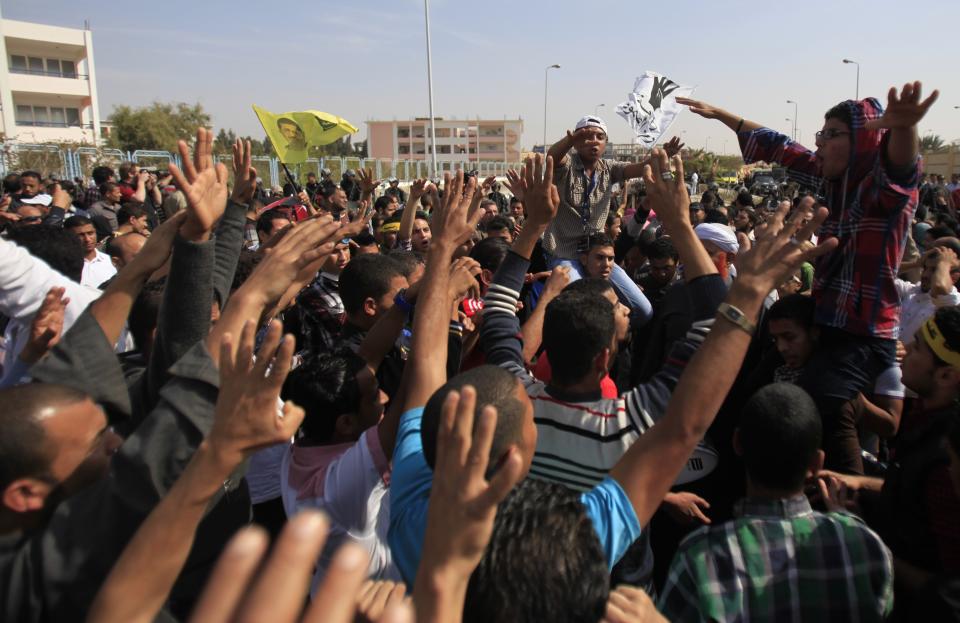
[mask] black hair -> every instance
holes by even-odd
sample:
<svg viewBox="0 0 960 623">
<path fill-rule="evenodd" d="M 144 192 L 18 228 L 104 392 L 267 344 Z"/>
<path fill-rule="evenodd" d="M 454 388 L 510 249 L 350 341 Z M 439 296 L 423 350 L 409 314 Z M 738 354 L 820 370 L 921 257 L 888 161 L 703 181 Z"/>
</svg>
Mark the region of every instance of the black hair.
<svg viewBox="0 0 960 623">
<path fill-rule="evenodd" d="M 497 421 L 489 456 L 488 475 L 496 471 L 502 458 L 511 446 L 521 443 L 526 406 L 515 394 L 520 386 L 516 377 L 499 366 L 485 364 L 458 374 L 433 393 L 424 407 L 421 423 L 421 441 L 426 462 L 433 469 L 435 465 L 437 436 L 441 418 L 443 403 L 451 390 L 460 390 L 467 385 L 473 386 L 477 396 L 475 412 L 477 419 L 485 406 L 492 405 L 497 409 Z"/>
<path fill-rule="evenodd" d="M 425 264 L 424 259 L 422 256 L 412 251 L 402 250 L 394 250 L 389 253 L 388 258 L 396 263 L 402 276 L 409 279 L 419 268 Z"/>
<path fill-rule="evenodd" d="M 848 128 L 853 129 L 853 120 L 851 110 L 846 102 L 842 102 L 830 108 L 825 114 L 824 117 L 825 120 L 836 119 L 846 124 Z"/>
<path fill-rule="evenodd" d="M 114 174 L 112 167 L 102 166 L 97 166 L 92 171 L 92 176 L 94 184 L 98 187 L 109 180 Z"/>
<path fill-rule="evenodd" d="M 610 348 L 615 332 L 613 305 L 605 298 L 584 293 L 564 291 L 547 305 L 544 321 L 542 342 L 552 369 L 553 380 L 557 385 L 566 386 L 581 380 L 592 368 L 594 358 L 606 348 Z"/>
<path fill-rule="evenodd" d="M 152 332 L 158 326 L 159 313 L 164 291 L 166 284 L 166 275 L 156 280 L 150 281 L 145 284 L 134 301 L 127 322 L 128 328 L 138 350 L 145 354 L 149 351 L 152 345 Z"/>
<path fill-rule="evenodd" d="M 66 219 L 63 223 L 63 229 L 71 229 L 89 225 L 94 225 L 92 219 L 81 215 L 75 215 Z"/>
<path fill-rule="evenodd" d="M 307 359 L 299 366 L 290 372 L 282 388 L 281 397 L 302 406 L 306 413 L 300 428 L 303 436 L 311 441 L 321 443 L 330 441 L 335 431 L 336 420 L 340 415 L 358 413 L 361 397 L 357 376 L 366 363 L 360 356 L 346 347 L 333 352 L 323 352 Z"/>
<path fill-rule="evenodd" d="M 754 483 L 780 491 L 795 491 L 801 488 L 812 460 L 821 446 L 822 434 L 821 418 L 813 399 L 800 387 L 787 383 L 775 383 L 763 387 L 750 398 L 742 410 L 739 427 L 739 440 L 747 473 Z"/>
<path fill-rule="evenodd" d="M 505 239 L 498 237 L 481 239 L 470 251 L 469 256 L 480 264 L 481 268 L 495 273 L 498 269 L 510 250 L 510 245 Z"/>
<path fill-rule="evenodd" d="M 38 181 L 42 179 L 42 175 L 39 172 L 31 170 L 25 170 L 20 173 L 20 179 L 26 178 L 28 177 L 33 178 L 38 180 Z"/>
<path fill-rule="evenodd" d="M 754 207 L 754 203 L 752 194 L 747 190 L 743 190 L 738 193 L 735 201 L 736 205 L 743 207 Z"/>
<path fill-rule="evenodd" d="M 812 297 L 799 294 L 792 294 L 776 301 L 770 308 L 767 313 L 767 321 L 780 320 L 791 320 L 806 328 L 812 328 L 814 324 L 815 302 Z"/>
<path fill-rule="evenodd" d="M 118 170 L 119 178 L 124 181 L 135 165 L 135 163 L 128 161 L 124 161 L 119 165 Z"/>
<path fill-rule="evenodd" d="M 135 202 L 128 202 L 123 204 L 117 213 L 118 222 L 122 225 L 127 223 L 132 218 L 137 219 L 148 215 L 147 211 L 141 203 Z"/>
<path fill-rule="evenodd" d="M 512 233 L 513 227 L 509 219 L 504 216 L 495 216 L 487 222 L 484 228 L 485 232 L 496 231 L 508 231 Z"/>
<path fill-rule="evenodd" d="M 654 240 L 646 246 L 646 255 L 649 260 L 658 259 L 672 259 L 675 261 L 679 261 L 679 255 L 675 247 L 669 238 L 660 238 Z"/>
<path fill-rule="evenodd" d="M 374 204 L 374 207 L 377 212 L 381 212 L 383 210 L 393 202 L 394 196 L 392 195 L 384 195 L 377 198 Z"/>
<path fill-rule="evenodd" d="M 945 226 L 939 225 L 930 228 L 927 230 L 926 235 L 931 237 L 934 240 L 941 238 L 948 237 L 952 237 L 956 235 L 956 232 Z"/>
<path fill-rule="evenodd" d="M 329 185 L 324 185 L 321 189 L 319 194 L 325 199 L 328 199 L 336 193 L 339 188 L 338 186 L 331 184 Z"/>
<path fill-rule="evenodd" d="M 100 185 L 98 189 L 102 196 L 104 196 L 119 186 L 119 184 L 115 182 L 111 181 L 106 181 Z"/>
<path fill-rule="evenodd" d="M 402 276 L 402 272 L 399 262 L 389 256 L 378 254 L 367 254 L 353 258 L 340 275 L 339 287 L 342 303 L 347 314 L 355 314 L 362 310 L 364 301 L 368 298 L 379 299 L 390 291 L 391 281 L 398 276 Z"/>
<path fill-rule="evenodd" d="M 712 207 L 705 210 L 704 223 L 712 223 L 725 225 L 729 224 L 729 217 L 718 210 Z"/>
<path fill-rule="evenodd" d="M 55 457 L 54 449 L 47 441 L 44 429 L 38 416 L 45 408 L 65 406 L 78 403 L 89 398 L 86 394 L 78 390 L 64 385 L 43 383 L 27 383 L 0 390 L 0 398 L 5 406 L 0 412 L 0 427 L 4 431 L 0 438 L 0 490 L 4 489 L 17 478 L 47 476 L 51 462 Z"/>
<path fill-rule="evenodd" d="M 515 195 L 511 197 L 509 201 L 510 205 L 512 205 L 518 203 L 523 204 L 523 200 Z"/>
<path fill-rule="evenodd" d="M 586 240 L 586 246 L 580 251 L 584 254 L 587 254 L 592 249 L 600 247 L 614 247 L 614 242 L 605 232 L 596 232 L 589 235 Z"/>
<path fill-rule="evenodd" d="M 937 308 L 934 316 L 934 320 L 946 343 L 948 349 L 955 352 L 960 352 L 960 308 L 951 306 Z M 937 364 L 941 366 L 951 365 L 943 361 L 933 352 L 934 358 Z"/>
<path fill-rule="evenodd" d="M 464 623 L 478 623 L 492 621 L 513 623 L 547 621 L 554 623 L 595 622 L 603 618 L 609 593 L 609 574 L 603 549 L 579 493 L 559 484 L 528 478 L 516 487 L 498 508 L 490 541 L 478 567 L 470 577 L 463 612 Z"/>
<path fill-rule="evenodd" d="M 35 226 L 15 228 L 8 233 L 9 239 L 28 250 L 31 254 L 45 261 L 50 267 L 76 282 L 80 282 L 84 264 L 84 252 L 75 235 L 68 231 L 59 227 L 40 224 Z"/>
<path fill-rule="evenodd" d="M 614 289 L 611 281 L 607 279 L 593 278 L 585 277 L 570 283 L 563 289 L 563 293 L 572 294 L 582 294 L 590 296 L 602 297 Z"/>
<path fill-rule="evenodd" d="M 4 193 L 13 194 L 20 192 L 22 188 L 19 174 L 14 173 L 10 173 L 3 178 L 2 188 Z"/>
<path fill-rule="evenodd" d="M 284 210 L 277 208 L 272 208 L 261 213 L 256 222 L 256 231 L 266 233 L 270 232 L 272 228 L 272 221 L 275 219 L 282 219 L 290 221 L 289 214 Z"/>
<path fill-rule="evenodd" d="M 418 210 L 415 214 L 414 220 L 423 220 L 429 222 L 430 220 L 430 215 L 423 211 Z"/>
<path fill-rule="evenodd" d="M 376 244 L 376 241 L 373 235 L 369 231 L 365 230 L 360 232 L 356 235 L 351 238 L 358 246 L 363 247 L 371 246 Z"/>
</svg>

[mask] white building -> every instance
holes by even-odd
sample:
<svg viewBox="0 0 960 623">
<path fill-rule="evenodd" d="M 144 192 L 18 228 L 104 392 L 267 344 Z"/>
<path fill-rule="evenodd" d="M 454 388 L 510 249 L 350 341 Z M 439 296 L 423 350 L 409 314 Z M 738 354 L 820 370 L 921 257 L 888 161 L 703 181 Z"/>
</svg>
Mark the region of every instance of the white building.
<svg viewBox="0 0 960 623">
<path fill-rule="evenodd" d="M 520 141 L 523 128 L 523 120 L 450 120 L 435 118 L 437 162 L 442 163 L 462 163 L 486 161 L 497 162 L 518 162 L 520 158 Z M 398 160 L 428 160 L 431 149 L 430 119 L 419 118 L 411 120 L 391 121 L 367 121 L 368 131 L 368 153 L 370 158 Z"/>
<path fill-rule="evenodd" d="M 67 142 L 95 144 L 100 134 L 100 125 L 91 30 L 87 29 L 73 29 L 5 19 L 0 16 L 0 133 L 5 139 L 23 143 Z"/>
</svg>

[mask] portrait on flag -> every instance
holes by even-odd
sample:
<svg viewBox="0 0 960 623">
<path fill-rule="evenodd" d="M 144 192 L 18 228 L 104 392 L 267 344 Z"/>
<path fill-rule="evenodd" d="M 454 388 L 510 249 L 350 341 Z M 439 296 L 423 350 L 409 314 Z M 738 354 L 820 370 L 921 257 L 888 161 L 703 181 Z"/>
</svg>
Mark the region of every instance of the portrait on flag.
<svg viewBox="0 0 960 623">
<path fill-rule="evenodd" d="M 329 144 L 347 135 L 355 133 L 359 130 L 346 120 L 333 114 L 315 110 L 288 112 L 276 114 L 254 105 L 254 109 L 281 162 L 288 164 L 299 164 L 305 161 L 310 147 Z"/>
<path fill-rule="evenodd" d="M 693 92 L 695 87 L 683 86 L 664 76 L 651 71 L 647 71 L 636 79 L 633 89 L 628 95 L 626 101 L 618 105 L 616 109 L 617 114 L 624 118 L 635 132 L 637 143 L 647 147 L 653 147 L 666 132 L 682 108 L 676 101 L 676 97 L 689 97 Z"/>
</svg>

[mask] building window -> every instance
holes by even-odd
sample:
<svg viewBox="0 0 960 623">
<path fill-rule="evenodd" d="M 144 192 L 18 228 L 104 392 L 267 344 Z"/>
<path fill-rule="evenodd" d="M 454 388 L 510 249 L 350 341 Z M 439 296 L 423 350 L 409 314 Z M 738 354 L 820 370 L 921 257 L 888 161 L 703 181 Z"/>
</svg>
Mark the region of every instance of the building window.
<svg viewBox="0 0 960 623">
<path fill-rule="evenodd" d="M 66 127 L 66 117 L 64 109 L 58 107 L 54 107 L 50 109 L 50 121 L 53 126 L 58 127 Z"/>
<path fill-rule="evenodd" d="M 47 76 L 62 77 L 60 62 L 58 59 L 46 59 Z"/>
<path fill-rule="evenodd" d="M 76 64 L 72 61 L 65 60 L 61 60 L 60 62 L 62 70 L 62 77 L 67 78 L 77 78 Z"/>
<path fill-rule="evenodd" d="M 19 55 L 11 55 L 10 71 L 16 73 L 23 73 L 27 71 L 27 60 L 25 56 Z"/>
<path fill-rule="evenodd" d="M 47 59 L 36 57 L 28 57 L 21 55 L 10 55 L 10 72 L 22 74 L 41 75 L 69 78 L 78 78 L 76 63 L 70 60 L 51 59 Z"/>
<path fill-rule="evenodd" d="M 397 129 L 397 138 L 410 138 L 410 127 L 401 127 Z"/>
<path fill-rule="evenodd" d="M 47 126 L 50 122 L 50 118 L 49 113 L 47 108 L 42 106 L 33 106 L 34 118 L 34 122 L 36 125 Z"/>
<path fill-rule="evenodd" d="M 79 109 L 75 108 L 66 108 L 66 122 L 68 126 L 81 126 L 81 122 L 80 113 Z"/>
<path fill-rule="evenodd" d="M 16 116 L 15 120 L 18 125 L 33 125 L 33 111 L 31 106 L 25 105 L 16 105 Z"/>
<path fill-rule="evenodd" d="M 398 148 L 398 154 L 403 154 L 405 155 L 410 154 L 410 146 L 408 145 L 399 145 Z"/>
<path fill-rule="evenodd" d="M 438 154 L 450 154 L 451 152 L 451 146 L 449 145 L 437 145 L 436 149 Z"/>
<path fill-rule="evenodd" d="M 44 61 L 42 58 L 32 57 L 28 57 L 28 71 L 31 73 L 35 73 L 41 75 L 44 73 L 45 69 L 44 65 Z"/>
</svg>

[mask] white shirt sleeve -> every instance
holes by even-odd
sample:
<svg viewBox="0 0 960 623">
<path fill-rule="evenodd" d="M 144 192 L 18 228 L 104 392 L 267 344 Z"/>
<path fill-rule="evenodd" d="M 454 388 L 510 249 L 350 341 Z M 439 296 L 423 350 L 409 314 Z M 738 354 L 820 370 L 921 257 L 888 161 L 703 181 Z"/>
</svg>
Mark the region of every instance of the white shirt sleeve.
<svg viewBox="0 0 960 623">
<path fill-rule="evenodd" d="M 947 307 L 960 305 L 960 293 L 956 287 L 953 287 L 949 293 L 932 299 L 934 306 L 938 308 L 941 307 Z"/>
</svg>

